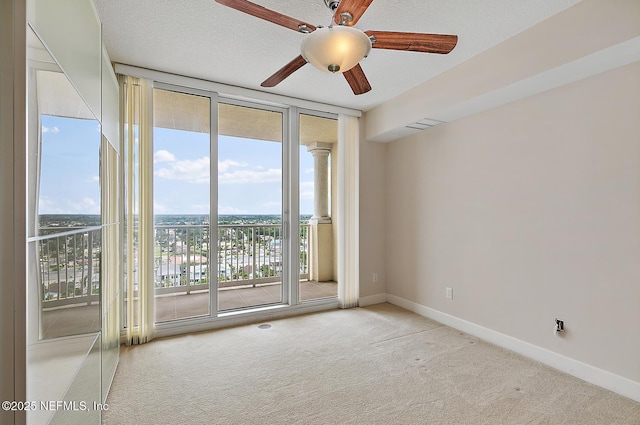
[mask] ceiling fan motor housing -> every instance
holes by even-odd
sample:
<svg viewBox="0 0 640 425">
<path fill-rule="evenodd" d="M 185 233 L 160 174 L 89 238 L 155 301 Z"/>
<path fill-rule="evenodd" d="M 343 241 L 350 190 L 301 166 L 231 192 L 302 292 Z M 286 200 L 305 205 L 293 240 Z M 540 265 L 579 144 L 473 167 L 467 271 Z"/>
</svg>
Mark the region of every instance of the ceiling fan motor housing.
<svg viewBox="0 0 640 425">
<path fill-rule="evenodd" d="M 337 9 L 340 2 L 340 0 L 324 0 L 324 1 L 326 5 L 331 11 L 335 11 Z"/>
</svg>

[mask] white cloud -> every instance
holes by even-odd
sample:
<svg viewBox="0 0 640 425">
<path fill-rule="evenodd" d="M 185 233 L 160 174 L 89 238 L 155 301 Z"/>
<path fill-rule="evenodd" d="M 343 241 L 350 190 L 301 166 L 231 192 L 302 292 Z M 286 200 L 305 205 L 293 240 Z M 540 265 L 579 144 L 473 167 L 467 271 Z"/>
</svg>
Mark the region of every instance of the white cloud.
<svg viewBox="0 0 640 425">
<path fill-rule="evenodd" d="M 226 160 L 220 161 L 218 163 L 218 171 L 221 172 L 225 172 L 234 167 L 246 167 L 248 164 L 244 162 L 240 162 L 229 159 L 224 159 Z"/>
<path fill-rule="evenodd" d="M 269 169 L 264 171 L 244 170 L 237 170 L 230 172 L 220 174 L 218 180 L 220 184 L 258 183 L 280 182 L 282 173 L 281 169 Z"/>
<path fill-rule="evenodd" d="M 154 163 L 167 163 L 163 168 L 159 168 L 154 172 L 157 177 L 169 180 L 175 180 L 193 183 L 209 183 L 210 179 L 209 177 L 210 157 L 205 157 L 194 160 L 177 160 L 174 154 L 165 150 L 160 150 L 155 153 L 154 158 Z M 246 173 L 253 173 L 249 171 L 229 171 L 235 168 L 247 167 L 249 165 L 245 162 L 241 162 L 229 159 L 218 162 L 218 169 L 222 174 L 221 179 L 232 179 L 243 176 Z M 255 178 L 253 179 L 244 177 L 241 182 L 253 182 Z M 271 175 L 272 169 L 265 172 L 265 176 Z"/>
<path fill-rule="evenodd" d="M 99 176 L 92 176 L 86 179 L 88 180 L 85 181 L 92 183 L 98 182 L 99 184 L 100 178 Z"/>
<path fill-rule="evenodd" d="M 84 197 L 81 201 L 75 202 L 69 201 L 68 204 L 71 209 L 71 211 L 75 212 L 79 212 L 87 214 L 88 213 L 96 214 L 100 212 L 100 204 L 93 199 L 88 197 Z"/>
<path fill-rule="evenodd" d="M 57 205 L 56 201 L 50 199 L 46 197 L 41 197 L 39 200 L 38 209 L 40 214 L 60 214 L 65 212 Z"/>
<path fill-rule="evenodd" d="M 314 168 L 312 167 L 310 168 L 306 168 L 304 171 L 304 173 L 309 174 L 313 174 L 314 172 Z"/>
<path fill-rule="evenodd" d="M 164 179 L 182 181 L 192 183 L 209 183 L 209 169 L 210 161 L 209 157 L 205 157 L 194 160 L 177 160 L 174 154 L 165 150 L 160 150 L 155 153 L 154 158 L 154 163 L 167 163 L 162 168 L 158 168 L 155 172 L 156 176 Z M 220 185 L 226 183 L 231 184 L 280 182 L 282 173 L 281 169 L 264 169 L 258 166 L 256 170 L 238 169 L 249 166 L 246 162 L 241 162 L 230 159 L 226 159 L 218 162 L 219 180 Z"/>
<path fill-rule="evenodd" d="M 176 160 L 175 155 L 170 152 L 166 150 L 158 150 L 154 155 L 154 163 L 167 162 L 172 162 Z"/>
<path fill-rule="evenodd" d="M 54 126 L 55 127 L 50 127 L 42 126 L 42 133 L 59 133 L 60 131 L 58 127 Z"/>
<path fill-rule="evenodd" d="M 39 198 L 38 211 L 41 214 L 100 214 L 100 203 L 89 197 L 85 197 L 76 202 L 70 200 L 62 201 L 62 203 L 57 200 L 53 200 L 46 197 Z"/>
<path fill-rule="evenodd" d="M 202 183 L 209 183 L 209 173 L 210 157 L 204 157 L 194 160 L 182 160 L 173 162 L 166 168 L 160 168 L 155 173 L 156 177 L 172 180 L 184 181 L 184 182 L 201 184 Z"/>
</svg>

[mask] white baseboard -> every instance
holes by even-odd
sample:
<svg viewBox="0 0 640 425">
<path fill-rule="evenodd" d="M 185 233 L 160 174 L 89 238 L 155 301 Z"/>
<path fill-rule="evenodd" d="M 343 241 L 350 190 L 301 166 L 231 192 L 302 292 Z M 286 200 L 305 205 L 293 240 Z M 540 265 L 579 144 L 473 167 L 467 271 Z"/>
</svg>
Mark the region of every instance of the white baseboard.
<svg viewBox="0 0 640 425">
<path fill-rule="evenodd" d="M 391 294 L 386 294 L 386 300 L 390 303 L 469 334 L 488 342 L 530 358 L 553 368 L 636 401 L 640 402 L 640 383 L 546 349 L 465 320 L 439 311 Z"/>
<path fill-rule="evenodd" d="M 371 305 L 379 304 L 387 302 L 387 294 L 385 293 L 380 293 L 382 294 L 378 294 L 362 297 L 360 297 L 358 301 L 358 306 L 363 307 L 365 307 Z"/>
</svg>

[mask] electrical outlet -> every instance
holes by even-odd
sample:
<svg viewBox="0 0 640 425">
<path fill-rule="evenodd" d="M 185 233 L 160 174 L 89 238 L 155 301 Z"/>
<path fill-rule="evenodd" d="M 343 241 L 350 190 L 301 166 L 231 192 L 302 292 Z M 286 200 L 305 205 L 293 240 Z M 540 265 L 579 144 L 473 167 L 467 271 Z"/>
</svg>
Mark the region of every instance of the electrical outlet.
<svg viewBox="0 0 640 425">
<path fill-rule="evenodd" d="M 375 283 L 378 281 L 378 275 L 377 273 L 373 273 L 372 278 L 372 282 Z"/>
<path fill-rule="evenodd" d="M 453 289 L 450 287 L 446 287 L 446 298 L 451 299 L 452 301 L 453 297 Z"/>
</svg>

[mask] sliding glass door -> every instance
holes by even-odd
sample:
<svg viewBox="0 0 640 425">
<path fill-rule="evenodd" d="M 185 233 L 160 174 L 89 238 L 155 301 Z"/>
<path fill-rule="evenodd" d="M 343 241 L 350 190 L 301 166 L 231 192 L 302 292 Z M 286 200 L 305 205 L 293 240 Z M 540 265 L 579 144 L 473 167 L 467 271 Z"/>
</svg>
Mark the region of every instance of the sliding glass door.
<svg viewBox="0 0 640 425">
<path fill-rule="evenodd" d="M 337 119 L 332 115 L 220 97 L 215 93 L 156 83 L 153 92 L 153 158 L 148 159 L 153 165 L 153 282 L 155 323 L 168 327 L 174 321 L 212 318 L 276 305 L 292 305 L 337 296 L 337 238 L 335 190 L 337 151 Z"/>
<path fill-rule="evenodd" d="M 217 256 L 218 310 L 222 312 L 276 304 L 286 302 L 287 289 L 288 249 L 286 235 L 288 220 L 284 212 L 283 191 L 284 161 L 287 151 L 284 143 L 285 111 L 275 108 L 267 108 L 244 102 L 221 101 L 218 108 L 218 187 Z"/>
<path fill-rule="evenodd" d="M 232 100 L 217 101 L 215 94 L 157 85 L 153 92 L 153 112 L 154 120 L 153 143 L 154 265 L 155 321 L 159 323 L 198 317 L 215 317 L 220 312 L 236 311 L 289 302 L 288 265 L 289 251 L 287 235 L 289 221 L 286 204 L 287 149 L 286 124 L 287 110 Z"/>
<path fill-rule="evenodd" d="M 154 215 L 154 262 L 155 322 L 164 322 L 200 316 L 210 315 L 211 258 L 210 240 L 211 228 L 211 154 L 213 145 L 211 139 L 211 98 L 206 94 L 179 92 L 155 87 L 153 94 L 154 121 L 153 142 L 153 155 L 154 179 L 153 183 Z"/>
</svg>

